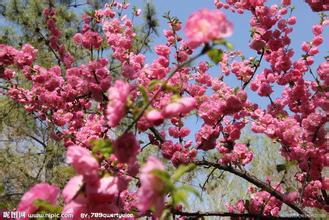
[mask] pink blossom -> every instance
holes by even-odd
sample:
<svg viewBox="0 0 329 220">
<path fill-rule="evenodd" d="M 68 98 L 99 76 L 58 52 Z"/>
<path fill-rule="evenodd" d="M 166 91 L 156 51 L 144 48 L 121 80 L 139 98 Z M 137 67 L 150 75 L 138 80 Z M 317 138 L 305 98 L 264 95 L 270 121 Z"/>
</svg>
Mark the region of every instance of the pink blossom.
<svg viewBox="0 0 329 220">
<path fill-rule="evenodd" d="M 291 4 L 291 0 L 282 0 L 281 3 L 282 1 L 282 5 L 287 6 L 289 6 Z"/>
<path fill-rule="evenodd" d="M 161 144 L 161 151 L 163 155 L 166 159 L 171 159 L 173 155 L 176 151 L 180 151 L 182 149 L 181 145 L 177 144 L 173 144 L 173 142 L 171 141 L 165 141 L 165 142 Z"/>
<path fill-rule="evenodd" d="M 195 108 L 196 102 L 194 98 L 192 97 L 183 97 L 181 98 L 175 102 L 169 104 L 164 108 L 163 113 L 165 117 L 171 117 L 176 116 L 180 114 L 186 114 L 188 113 Z"/>
<path fill-rule="evenodd" d="M 80 33 L 75 34 L 73 37 L 74 42 L 77 44 L 81 45 L 85 48 L 88 49 L 92 48 L 96 48 L 96 49 L 100 47 L 102 43 L 102 39 L 100 35 L 96 32 L 90 31 L 88 31 L 82 34 Z"/>
<path fill-rule="evenodd" d="M 106 112 L 109 126 L 114 127 L 118 125 L 120 121 L 123 117 L 125 113 L 126 103 L 130 91 L 130 87 L 129 84 L 123 81 L 119 80 L 117 80 L 114 86 L 109 89 L 108 93 L 108 97 L 109 101 L 108 103 Z"/>
<path fill-rule="evenodd" d="M 298 198 L 299 195 L 298 192 L 291 192 L 287 193 L 284 197 L 284 200 L 290 202 L 295 202 Z"/>
<path fill-rule="evenodd" d="M 190 133 L 190 129 L 186 128 L 187 127 L 178 128 L 170 127 L 168 130 L 170 136 L 174 137 L 175 138 L 182 138 L 188 136 Z"/>
<path fill-rule="evenodd" d="M 153 157 L 149 157 L 145 165 L 142 167 L 140 179 L 141 179 L 141 186 L 137 194 L 137 201 L 136 205 L 139 210 L 144 213 L 152 207 L 154 207 L 156 211 L 155 215 L 158 216 L 160 215 L 164 207 L 164 198 L 162 194 L 163 189 L 165 186 L 164 182 L 158 177 L 153 174 L 152 171 L 157 170 L 165 170 L 165 169 L 161 162 L 157 158 Z"/>
<path fill-rule="evenodd" d="M 164 119 L 164 117 L 161 112 L 160 112 L 156 110 L 150 110 L 152 111 L 148 112 L 146 116 L 147 120 L 148 120 L 153 124 L 157 126 L 163 123 Z"/>
<path fill-rule="evenodd" d="M 0 79 L 1 78 L 8 80 L 12 79 L 16 74 L 13 70 L 6 68 L 3 73 L 3 74 L 0 75 Z"/>
<path fill-rule="evenodd" d="M 100 179 L 96 182 L 92 184 L 87 184 L 86 188 L 88 200 L 92 203 L 109 203 L 114 201 L 115 197 L 119 195 L 119 193 L 127 188 L 128 184 L 128 179 L 121 177 L 120 177 L 107 176 Z"/>
<path fill-rule="evenodd" d="M 323 30 L 323 29 L 322 25 L 318 24 L 316 24 L 312 26 L 312 31 L 315 36 L 317 36 L 321 34 L 322 34 Z"/>
<path fill-rule="evenodd" d="M 198 145 L 198 149 L 203 149 L 201 150 L 207 151 L 212 149 L 215 148 L 216 144 L 216 139 L 218 138 L 219 134 L 219 127 L 216 126 L 215 128 L 207 124 L 204 124 L 194 137 L 196 137 L 196 141 Z"/>
<path fill-rule="evenodd" d="M 16 49 L 10 46 L 4 45 L 5 44 L 0 44 L 0 65 L 10 65 L 14 63 L 14 59 L 16 55 L 19 52 Z"/>
<path fill-rule="evenodd" d="M 252 40 L 250 44 L 249 43 L 249 47 L 257 51 L 260 51 L 265 47 L 266 43 L 265 41 L 261 40 L 254 40 L 256 39 Z"/>
<path fill-rule="evenodd" d="M 230 212 L 278 216 L 283 202 L 298 203 L 302 209 L 311 207 L 329 211 L 322 191 L 329 189 L 329 181 L 324 172 L 329 164 L 327 131 L 329 104 L 328 96 L 329 78 L 328 60 L 319 61 L 326 35 L 325 27 L 329 21 L 325 19 L 308 30 L 314 34 L 303 42 L 300 49 L 292 47 L 295 43 L 292 32 L 298 18 L 289 15 L 291 0 L 282 0 L 276 5 L 264 0 L 228 0 L 224 1 L 214 0 L 214 6 L 240 14 L 248 11 L 251 36 L 249 47 L 259 53 L 249 57 L 238 50 L 224 52 L 220 65 L 220 75 L 211 72 L 212 66 L 204 60 L 181 68 L 167 80 L 169 72 L 192 57 L 193 49 L 203 44 L 210 46 L 216 41 L 232 34 L 232 26 L 221 11 L 201 10 L 191 15 L 185 29 L 188 41 L 182 40 L 180 29 L 183 24 L 177 19 L 169 19 L 168 30 L 164 31 L 165 43 L 154 46 L 155 58 L 147 57 L 139 46 L 133 22 L 124 10 L 129 4 L 112 1 L 102 10 L 97 10 L 94 15 L 84 14 L 81 33 L 75 34 L 72 40 L 87 52 L 92 48 L 109 47 L 104 49 L 110 53 L 111 64 L 99 54 L 95 60 L 87 61 L 88 57 L 76 60 L 65 47 L 61 30 L 57 26 L 56 8 L 44 9 L 47 42 L 58 65 L 44 67 L 35 65 L 38 50 L 26 43 L 20 49 L 0 44 L 0 62 L 1 94 L 7 96 L 32 115 L 49 126 L 49 132 L 56 141 L 63 140 L 67 150 L 67 161 L 75 168 L 77 175 L 68 182 L 63 191 L 64 206 L 63 213 L 74 214 L 78 220 L 81 213 L 136 213 L 141 218 L 153 211 L 156 219 L 166 206 L 165 201 L 168 191 L 164 181 L 152 172 L 153 168 L 165 171 L 165 166 L 152 156 L 141 170 L 137 159 L 140 149 L 138 137 L 148 146 L 148 141 L 175 167 L 195 161 L 197 154 L 215 148 L 219 151 L 212 152 L 222 166 L 240 167 L 244 165 L 252 166 L 253 153 L 246 144 L 238 143 L 244 127 L 251 125 L 251 131 L 263 134 L 280 144 L 280 152 L 285 162 L 293 161 L 297 163 L 295 171 L 296 192 L 285 193 L 280 185 L 271 185 L 268 177 L 264 182 L 283 195 L 284 201 L 279 200 L 268 192 L 254 188 L 248 191 L 248 201 L 240 200 L 234 205 L 227 205 Z M 111 139 L 113 152 L 108 158 L 101 151 L 93 156 L 91 141 L 102 138 Z M 137 134 L 129 131 L 119 136 L 117 127 L 126 115 L 129 120 L 135 119 L 139 112 L 144 114 L 132 125 L 137 126 Z M 58 192 L 55 186 L 35 190 L 34 196 L 55 204 Z M 195 109 L 200 119 L 191 119 L 205 124 L 197 131 L 191 130 L 188 114 Z M 148 97 L 156 94 L 143 113 L 142 94 L 136 89 L 139 85 L 145 87 Z M 327 4 L 320 0 L 306 0 L 315 11 L 328 11 Z M 26 199 L 27 192 L 20 203 L 27 204 L 27 212 L 38 212 L 31 199 Z M 246 84 L 263 100 L 251 99 Z M 230 86 L 225 83 L 230 81 L 229 77 L 236 78 L 239 82 Z M 130 175 L 141 180 L 136 184 L 128 185 L 131 179 Z M 156 80 L 167 82 L 168 87 L 161 89 Z M 194 131 L 195 143 L 188 138 Z M 317 68 L 317 74 L 312 77 L 312 70 Z M 169 125 L 161 126 L 166 118 Z M 102 43 L 103 34 L 108 44 Z M 112 85 L 112 75 L 117 81 Z M 96 27 L 103 27 L 102 34 Z M 183 210 L 180 204 L 176 210 Z M 134 8 L 135 15 L 140 14 Z"/>
<path fill-rule="evenodd" d="M 60 190 L 58 187 L 44 183 L 40 183 L 35 185 L 26 192 L 21 199 L 20 203 L 18 205 L 17 211 L 24 212 L 27 214 L 34 213 L 37 211 L 37 207 L 34 206 L 33 202 L 38 199 L 40 199 L 48 202 L 53 205 L 55 205 L 60 192 Z"/>
<path fill-rule="evenodd" d="M 219 39 L 230 36 L 233 30 L 232 24 L 227 20 L 225 14 L 217 10 L 212 11 L 206 10 L 208 9 L 204 9 L 194 13 L 188 18 L 185 29 L 185 33 L 189 40 L 189 44 L 193 49 L 201 44 L 212 40 Z"/>
<path fill-rule="evenodd" d="M 328 62 L 324 62 L 320 64 L 317 70 L 317 72 L 319 75 L 320 79 L 324 81 L 325 83 L 325 85 L 329 85 L 329 62 L 327 61 Z"/>
<path fill-rule="evenodd" d="M 315 36 L 312 42 L 312 43 L 314 46 L 318 46 L 322 44 L 324 40 L 322 36 L 320 35 L 316 36 Z"/>
<path fill-rule="evenodd" d="M 157 45 L 155 48 L 155 52 L 159 55 L 161 56 L 168 57 L 170 53 L 170 48 L 168 46 L 164 45 Z"/>
<path fill-rule="evenodd" d="M 134 13 L 135 16 L 139 16 L 142 12 L 142 10 L 140 9 L 136 9 Z"/>
<path fill-rule="evenodd" d="M 98 162 L 96 160 L 88 149 L 81 147 L 77 145 L 73 145 L 68 148 L 66 156 L 67 158 L 67 162 L 71 164 L 75 169 L 77 173 L 82 175 L 86 177 L 88 181 L 92 181 L 97 177 L 97 173 L 99 166 Z"/>
<path fill-rule="evenodd" d="M 68 182 L 63 190 L 62 194 L 64 198 L 64 202 L 67 203 L 69 203 L 77 194 L 83 185 L 83 176 L 81 175 L 73 177 L 68 181 Z"/>
<path fill-rule="evenodd" d="M 220 149 L 221 152 L 225 154 L 224 155 L 220 160 L 220 162 L 224 164 L 231 163 L 244 165 L 248 163 L 252 160 L 253 156 L 253 152 L 249 151 L 245 144 L 235 144 L 233 149 L 230 153 L 229 149 L 225 149 L 223 146 L 224 149 Z"/>
<path fill-rule="evenodd" d="M 139 151 L 139 147 L 140 148 L 135 136 L 132 132 L 128 132 L 130 133 L 126 133 L 116 139 L 113 145 L 114 153 L 117 158 L 119 162 L 124 163 L 132 162 L 136 160 L 136 157 Z"/>
<path fill-rule="evenodd" d="M 82 213 L 86 213 L 87 209 L 87 199 L 82 195 L 78 195 L 75 199 L 66 204 L 65 205 L 62 211 L 63 216 L 66 216 L 73 215 L 73 219 L 73 220 L 77 220 L 81 219 L 80 214 Z M 72 219 L 72 218 L 64 217 L 63 219 L 67 220 Z"/>
<path fill-rule="evenodd" d="M 329 5 L 328 1 L 316 0 L 306 0 L 306 1 L 310 6 L 313 11 L 317 12 L 321 11 L 325 11 L 329 10 Z"/>
<path fill-rule="evenodd" d="M 37 53 L 38 50 L 33 47 L 29 44 L 24 44 L 21 51 L 16 54 L 16 61 L 17 65 L 22 66 L 27 65 L 31 66 L 36 57 Z"/>
</svg>

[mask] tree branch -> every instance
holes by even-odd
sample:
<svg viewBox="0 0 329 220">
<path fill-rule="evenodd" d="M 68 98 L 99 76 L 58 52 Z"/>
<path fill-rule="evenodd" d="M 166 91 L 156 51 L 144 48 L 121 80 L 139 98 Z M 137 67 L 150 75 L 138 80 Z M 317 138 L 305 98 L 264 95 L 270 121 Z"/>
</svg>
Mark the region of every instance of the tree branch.
<svg viewBox="0 0 329 220">
<path fill-rule="evenodd" d="M 321 190 L 321 192 L 323 196 L 324 200 L 326 204 L 329 204 L 329 198 L 326 192 L 326 190 Z"/>
<path fill-rule="evenodd" d="M 303 209 L 301 208 L 297 205 L 291 202 L 285 200 L 283 194 L 275 190 L 273 187 L 266 183 L 260 180 L 256 177 L 249 173 L 245 171 L 238 170 L 231 166 L 227 166 L 207 161 L 203 160 L 204 161 L 196 161 L 195 164 L 199 166 L 212 167 L 229 172 L 238 176 L 244 179 L 258 187 L 266 191 L 276 198 L 278 199 L 294 210 L 299 214 L 304 215 L 302 216 L 307 216 Z"/>
<path fill-rule="evenodd" d="M 202 193 L 205 191 L 206 185 L 209 181 L 209 180 L 213 174 L 216 170 L 218 168 L 214 167 L 216 168 L 213 168 L 211 172 L 209 173 L 205 181 L 202 186 L 200 184 L 202 192 L 201 191 L 201 196 L 202 198 Z"/>
<path fill-rule="evenodd" d="M 156 139 L 160 141 L 160 143 L 163 143 L 164 142 L 163 138 L 162 138 L 160 133 L 158 132 L 159 131 L 154 128 L 154 127 L 150 127 L 149 129 L 154 135 Z"/>
<path fill-rule="evenodd" d="M 188 217 L 193 217 L 197 219 L 204 217 L 210 216 L 227 217 L 239 217 L 244 218 L 263 219 L 287 219 L 291 218 L 296 219 L 308 219 L 310 218 L 299 216 L 284 217 L 274 216 L 268 216 L 256 214 L 246 213 L 241 214 L 237 213 L 221 212 L 185 212 L 174 210 L 172 212 L 173 214 Z"/>
<path fill-rule="evenodd" d="M 265 53 L 265 49 L 263 49 L 258 63 L 254 70 L 253 74 L 251 76 L 248 80 L 249 81 L 247 81 L 243 84 L 242 89 L 244 90 L 251 81 L 256 73 L 259 67 Z"/>
<path fill-rule="evenodd" d="M 45 148 L 47 148 L 47 145 L 42 141 L 35 137 L 31 135 L 29 135 L 27 136 L 34 140 Z"/>
</svg>

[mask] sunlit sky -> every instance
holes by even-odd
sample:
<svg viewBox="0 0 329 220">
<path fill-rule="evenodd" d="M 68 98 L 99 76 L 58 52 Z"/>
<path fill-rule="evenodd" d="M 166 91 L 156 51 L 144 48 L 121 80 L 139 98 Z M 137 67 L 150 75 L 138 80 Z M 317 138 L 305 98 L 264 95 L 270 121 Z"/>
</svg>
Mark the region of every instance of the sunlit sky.
<svg viewBox="0 0 329 220">
<path fill-rule="evenodd" d="M 170 11 L 172 15 L 178 17 L 184 24 L 190 14 L 203 8 L 215 9 L 215 7 L 212 0 L 131 0 L 130 3 L 140 7 L 147 2 L 152 2 L 155 6 L 160 23 L 159 32 L 162 33 L 162 30 L 167 28 L 166 20 L 161 17 L 167 12 Z M 293 0 L 292 2 L 296 9 L 295 9 L 293 13 L 297 18 L 297 23 L 294 27 L 293 31 L 290 35 L 293 40 L 290 47 L 295 49 L 295 58 L 300 57 L 301 53 L 300 45 L 304 41 L 308 41 L 312 40 L 312 34 L 311 29 L 313 24 L 319 23 L 320 19 L 319 15 L 317 13 L 313 13 L 307 4 L 300 0 Z M 249 11 L 242 15 L 232 13 L 228 10 L 223 10 L 234 26 L 234 33 L 228 40 L 233 44 L 235 49 L 241 50 L 246 57 L 254 56 L 257 57 L 257 53 L 249 48 L 248 46 L 250 38 L 250 28 L 249 21 L 251 16 Z M 325 41 L 322 47 L 321 53 L 315 58 L 317 63 L 322 62 L 325 55 L 328 55 L 329 33 L 329 26 L 324 33 Z M 165 38 L 161 36 L 154 39 L 154 44 L 165 43 Z M 215 76 L 220 73 L 219 67 L 214 67 L 211 71 L 212 75 Z M 236 86 L 240 85 L 237 80 L 229 78 L 228 83 L 232 85 L 232 83 Z M 266 2 L 269 4 L 280 4 L 281 0 L 271 0 Z M 267 102 L 268 98 L 260 98 Z M 153 58 L 152 56 L 148 56 L 148 58 Z M 326 49 L 324 45 L 328 45 Z M 259 71 L 261 71 L 260 67 Z"/>
<path fill-rule="evenodd" d="M 152 2 L 155 6 L 160 23 L 159 32 L 162 33 L 162 30 L 167 28 L 167 23 L 162 17 L 166 12 L 170 11 L 172 15 L 178 17 L 184 24 L 191 13 L 192 13 L 203 8 L 215 9 L 215 7 L 212 0 L 135 0 L 131 0 L 130 3 L 140 7 L 147 2 Z M 292 15 L 297 17 L 297 24 L 294 26 L 293 31 L 290 35 L 293 40 L 290 48 L 295 48 L 295 54 L 294 58 L 298 59 L 302 53 L 300 46 L 303 41 L 311 41 L 313 36 L 311 29 L 313 24 L 319 23 L 320 19 L 319 14 L 312 12 L 309 6 L 301 0 L 292 0 L 292 4 L 296 7 Z M 227 40 L 233 44 L 235 49 L 241 50 L 246 57 L 255 56 L 253 57 L 258 57 L 257 53 L 248 47 L 250 36 L 250 27 L 249 22 L 251 15 L 249 11 L 242 15 L 233 13 L 228 10 L 222 9 L 234 26 L 234 34 Z M 315 66 L 312 68 L 316 70 L 317 64 L 324 61 L 323 57 L 328 55 L 329 35 L 329 27 L 325 29 L 323 36 L 326 40 L 320 49 L 320 54 L 315 57 Z M 270 101 L 267 97 L 260 97 L 255 93 L 247 89 L 248 96 L 252 102 L 255 102 L 263 108 L 266 108 Z M 197 120 L 195 117 L 188 119 L 186 124 L 188 127 L 195 131 L 202 125 L 202 120 Z M 225 82 L 232 87 L 239 86 L 240 82 L 233 76 L 225 78 Z M 210 74 L 216 78 L 221 74 L 220 69 L 217 65 L 210 70 Z M 276 91 L 272 94 L 272 98 L 279 97 L 283 87 L 274 86 L 272 90 Z M 167 42 L 164 37 L 160 36 L 160 37 L 155 38 L 153 44 L 163 43 Z M 268 0 L 266 5 L 275 4 L 280 5 L 281 0 Z M 154 57 L 152 54 L 147 56 L 150 62 Z M 194 132 L 191 132 L 189 138 L 194 139 Z M 264 63 L 258 70 L 259 74 L 264 67 Z M 200 59 L 208 59 L 204 57 Z"/>
</svg>

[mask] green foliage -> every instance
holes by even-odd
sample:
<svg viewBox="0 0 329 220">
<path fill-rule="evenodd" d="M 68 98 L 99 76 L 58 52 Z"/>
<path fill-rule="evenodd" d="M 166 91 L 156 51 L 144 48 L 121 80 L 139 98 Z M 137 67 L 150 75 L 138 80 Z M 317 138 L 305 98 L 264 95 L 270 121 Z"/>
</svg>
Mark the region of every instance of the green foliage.
<svg viewBox="0 0 329 220">
<path fill-rule="evenodd" d="M 195 165 L 193 164 L 190 164 L 186 165 L 180 165 L 178 169 L 176 169 L 176 170 L 172 176 L 171 177 L 168 171 L 167 171 L 155 169 L 151 173 L 160 179 L 165 185 L 163 192 L 165 194 L 169 194 L 171 198 L 168 204 L 172 206 L 170 207 L 175 207 L 180 204 L 184 204 L 187 208 L 188 206 L 188 194 L 191 193 L 195 195 L 196 197 L 201 198 L 197 190 L 195 189 L 191 186 L 183 184 L 182 186 L 177 185 L 178 182 L 185 173 L 191 172 L 194 168 L 195 170 Z"/>
<path fill-rule="evenodd" d="M 19 138 L 21 138 L 25 136 L 31 132 L 29 131 L 36 129 L 36 126 L 33 119 L 32 115 L 28 114 L 26 111 L 13 101 L 4 96 L 0 97 L 0 131 L 4 133 L 3 134 L 7 132 L 11 132 L 10 139 Z"/>
<path fill-rule="evenodd" d="M 151 82 L 149 84 L 149 90 L 153 90 L 155 86 L 162 85 L 163 83 L 163 81 L 159 80 L 151 80 Z"/>
<path fill-rule="evenodd" d="M 92 152 L 95 156 L 99 154 L 103 155 L 106 158 L 108 158 L 113 152 L 112 144 L 110 140 L 106 139 L 100 139 L 96 140 L 91 142 L 93 143 L 91 143 L 93 147 L 92 148 Z"/>
<path fill-rule="evenodd" d="M 155 7 L 151 2 L 147 2 L 145 5 L 143 11 L 142 9 L 143 14 L 142 15 L 144 20 L 143 24 L 140 25 L 135 27 L 135 31 L 137 35 L 134 42 L 133 49 L 134 51 L 139 52 L 144 52 L 148 50 L 150 50 L 150 44 L 152 41 L 152 35 L 155 34 L 157 35 L 158 33 L 157 29 L 159 25 L 158 18 L 157 20 Z"/>
<path fill-rule="evenodd" d="M 217 46 L 223 46 L 228 50 L 233 50 L 234 47 L 233 46 L 231 43 L 224 39 L 213 40 L 212 50 L 211 48 L 207 53 L 207 54 L 210 59 L 210 60 L 214 62 L 214 64 L 218 64 L 223 59 L 224 51 L 221 49 L 214 47 Z"/>
<path fill-rule="evenodd" d="M 189 185 L 183 185 L 179 187 L 178 190 L 180 190 L 191 193 L 195 196 L 200 200 L 202 200 L 202 198 L 199 192 L 193 187 Z"/>
<path fill-rule="evenodd" d="M 36 213 L 49 214 L 60 214 L 62 210 L 62 208 L 57 206 L 52 205 L 52 204 L 47 201 L 40 199 L 35 199 L 37 200 L 33 201 L 33 205 L 37 208 L 38 208 L 38 212 Z"/>
<path fill-rule="evenodd" d="M 45 67 L 50 67 L 58 63 L 53 51 L 48 47 L 49 43 L 47 38 L 48 34 L 43 13 L 43 9 L 47 6 L 45 1 L 41 0 L 14 0 L 12 1 L 7 1 L 5 5 L 5 21 L 11 24 L 0 29 L 0 42 L 19 47 L 24 43 L 29 43 L 38 49 L 37 63 Z M 79 30 L 79 15 L 66 6 L 70 5 L 66 2 L 68 4 L 53 4 L 56 9 L 56 24 L 61 32 L 61 41 L 65 46 L 67 50 L 79 60 L 85 60 L 86 56 L 86 52 L 72 43 L 71 37 Z"/>
<path fill-rule="evenodd" d="M 53 183 L 57 185 L 58 187 L 63 188 L 66 184 L 68 180 L 76 174 L 74 169 L 70 166 L 64 165 L 59 164 L 61 165 L 56 166 L 52 171 L 52 175 L 50 180 L 48 181 L 51 183 Z"/>
<path fill-rule="evenodd" d="M 234 48 L 233 44 L 232 44 L 225 39 L 217 39 L 219 40 L 214 40 L 213 43 L 215 45 L 220 45 L 224 46 L 227 50 L 233 50 Z"/>
<path fill-rule="evenodd" d="M 279 173 L 283 171 L 287 171 L 294 166 L 296 166 L 298 163 L 295 161 L 288 161 L 287 163 L 281 164 L 277 164 L 276 167 L 277 172 Z"/>
<path fill-rule="evenodd" d="M 66 183 L 74 174 L 73 170 L 65 164 L 64 154 L 64 148 L 61 142 L 57 142 L 51 141 L 49 137 L 54 128 L 45 122 L 41 121 L 34 115 L 26 112 L 22 106 L 3 96 L 0 96 L 0 167 L 0 185 L 3 186 L 0 195 L 0 203 L 2 208 L 11 208 L 15 207 L 23 193 L 36 183 L 45 181 L 63 187 Z M 44 19 L 43 10 L 48 1 L 38 0 L 13 0 L 2 2 L 1 14 L 5 25 L 0 27 L 0 43 L 11 45 L 17 48 L 21 47 L 23 43 L 29 43 L 38 49 L 37 64 L 45 67 L 49 67 L 59 64 L 53 52 L 48 45 L 48 32 Z M 62 34 L 60 40 L 65 46 L 67 50 L 78 59 L 78 63 L 86 60 L 86 52 L 72 43 L 71 37 L 78 31 L 80 25 L 78 22 L 80 14 L 68 7 L 73 1 L 52 1 L 57 12 L 56 18 L 56 22 Z M 17 73 L 16 82 L 28 89 L 32 87 L 20 71 L 14 69 Z M 5 89 L 9 86 L 0 80 L 1 87 Z"/>
<path fill-rule="evenodd" d="M 5 189 L 3 184 L 0 183 L 0 194 L 2 194 L 3 193 Z"/>
<path fill-rule="evenodd" d="M 170 176 L 168 172 L 163 170 L 155 169 L 151 171 L 152 174 L 162 180 L 163 183 L 165 183 L 165 187 L 164 192 L 165 193 L 172 191 L 174 189 L 174 185 L 170 178 Z"/>
<path fill-rule="evenodd" d="M 208 54 L 209 58 L 216 64 L 217 64 L 222 60 L 223 56 L 223 50 L 215 48 L 214 48 L 210 50 L 209 49 Z"/>
<path fill-rule="evenodd" d="M 148 95 L 145 88 L 144 87 L 140 85 L 139 87 L 138 85 L 138 90 L 140 91 L 142 95 L 144 100 L 143 100 L 145 105 L 147 102 L 148 104 L 149 100 Z"/>
<path fill-rule="evenodd" d="M 190 172 L 196 168 L 196 165 L 194 164 L 189 164 L 187 165 L 180 165 L 175 171 L 172 177 L 171 177 L 173 182 L 177 182 L 182 176 L 188 172 Z"/>
</svg>

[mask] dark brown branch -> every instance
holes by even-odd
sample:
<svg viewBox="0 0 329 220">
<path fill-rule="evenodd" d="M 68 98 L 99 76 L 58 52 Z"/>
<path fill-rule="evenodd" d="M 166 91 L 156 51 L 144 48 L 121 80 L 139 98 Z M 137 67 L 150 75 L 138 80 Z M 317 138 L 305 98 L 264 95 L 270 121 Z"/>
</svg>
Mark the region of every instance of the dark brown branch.
<svg viewBox="0 0 329 220">
<path fill-rule="evenodd" d="M 217 168 L 216 167 L 214 168 L 213 169 L 208 175 L 205 181 L 202 186 L 200 184 L 202 192 L 204 192 L 207 184 L 215 171 L 216 171 Z M 201 195 L 202 197 L 202 194 Z"/>
<path fill-rule="evenodd" d="M 47 145 L 42 141 L 35 137 L 31 135 L 29 135 L 27 136 L 34 140 L 40 144 L 45 148 L 47 148 Z"/>
<path fill-rule="evenodd" d="M 259 67 L 265 53 L 265 49 L 263 49 L 258 63 L 257 64 L 252 75 L 251 76 L 248 80 L 249 81 L 247 81 L 243 84 L 242 89 L 244 90 L 251 81 L 256 73 Z"/>
<path fill-rule="evenodd" d="M 306 216 L 306 213 L 297 205 L 291 202 L 285 200 L 283 194 L 275 190 L 273 187 L 266 183 L 260 180 L 256 177 L 249 173 L 248 172 L 239 170 L 231 166 L 228 166 L 215 163 L 203 160 L 204 161 L 196 161 L 195 164 L 199 166 L 212 167 L 229 172 L 238 176 L 244 179 L 258 187 L 266 191 L 276 198 L 278 199 L 287 205 L 294 210 L 299 214 Z"/>
<path fill-rule="evenodd" d="M 173 214 L 181 216 L 189 217 L 193 217 L 197 219 L 204 217 L 210 216 L 227 217 L 239 217 L 244 218 L 263 219 L 290 219 L 288 218 L 297 219 L 309 219 L 306 217 L 296 216 L 286 217 L 272 216 L 268 216 L 256 214 L 245 213 L 241 214 L 237 213 L 221 212 L 184 212 L 173 210 Z"/>
<path fill-rule="evenodd" d="M 38 180 L 41 174 L 41 173 L 45 166 L 47 159 L 47 154 L 45 154 L 44 157 L 42 164 L 39 170 L 38 171 L 36 176 L 35 179 Z"/>
<path fill-rule="evenodd" d="M 149 129 L 154 135 L 156 139 L 160 141 L 160 143 L 163 143 L 164 141 L 159 132 L 158 133 L 158 129 L 157 131 L 154 127 L 150 127 Z"/>
<path fill-rule="evenodd" d="M 329 204 L 329 198 L 326 192 L 326 190 L 321 190 L 321 192 L 323 196 L 324 200 L 326 204 Z"/>
<path fill-rule="evenodd" d="M 49 44 L 49 41 L 40 31 L 38 32 L 39 34 L 43 39 L 51 52 L 52 52 L 56 59 L 59 66 L 61 64 L 61 60 L 59 56 L 58 56 L 56 52 Z"/>
<path fill-rule="evenodd" d="M 310 66 L 308 66 L 310 74 L 311 74 L 318 86 L 318 87 L 319 90 L 317 91 L 324 92 L 324 89 L 323 89 L 319 80 L 315 75 L 312 70 Z"/>
</svg>

